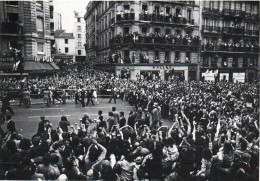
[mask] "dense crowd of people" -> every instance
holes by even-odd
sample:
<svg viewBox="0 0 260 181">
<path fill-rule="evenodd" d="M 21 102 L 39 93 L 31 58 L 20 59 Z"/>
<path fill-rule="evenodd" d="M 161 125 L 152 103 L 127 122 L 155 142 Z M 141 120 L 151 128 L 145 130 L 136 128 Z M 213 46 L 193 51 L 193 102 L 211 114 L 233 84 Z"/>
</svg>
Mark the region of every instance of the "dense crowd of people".
<svg viewBox="0 0 260 181">
<path fill-rule="evenodd" d="M 58 127 L 53 127 L 51 122 L 42 116 L 39 124 L 37 133 L 29 139 L 24 137 L 16 130 L 15 121 L 7 114 L 6 119 L 7 133 L 1 130 L 0 179 L 45 180 L 84 180 L 88 179 L 93 180 L 258 180 L 259 174 L 259 91 L 259 85 L 254 83 L 232 83 L 224 81 L 214 82 L 191 81 L 187 82 L 173 79 L 169 81 L 149 80 L 132 80 L 122 79 L 111 74 L 91 69 L 83 69 L 81 73 L 71 69 L 67 74 L 35 80 L 35 86 L 52 87 L 50 86 L 81 88 L 102 86 L 112 91 L 111 100 L 119 98 L 130 103 L 135 108 L 127 115 L 114 107 L 108 113 L 109 118 L 105 121 L 103 110 L 98 111 L 98 119 L 91 119 L 86 112 L 78 124 L 75 120 L 70 120 L 65 116 L 61 117 Z M 164 119 L 173 121 L 169 127 L 164 124 Z"/>
</svg>

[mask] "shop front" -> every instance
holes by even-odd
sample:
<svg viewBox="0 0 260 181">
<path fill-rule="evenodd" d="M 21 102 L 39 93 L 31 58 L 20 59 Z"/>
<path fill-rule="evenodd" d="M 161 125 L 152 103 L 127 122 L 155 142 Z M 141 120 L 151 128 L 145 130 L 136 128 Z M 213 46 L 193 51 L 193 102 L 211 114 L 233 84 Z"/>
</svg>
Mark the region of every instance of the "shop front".
<svg viewBox="0 0 260 181">
<path fill-rule="evenodd" d="M 141 79 L 154 80 L 158 79 L 163 80 L 169 80 L 172 76 L 176 76 L 183 80 L 184 80 L 188 81 L 189 77 L 189 66 L 187 65 L 182 65 L 170 64 L 166 65 L 158 64 L 149 65 L 139 64 L 118 64 L 116 65 L 115 66 L 115 72 L 117 76 L 121 77 L 122 73 L 125 74 L 128 72 L 129 77 L 134 80 Z"/>
<path fill-rule="evenodd" d="M 221 68 L 217 69 L 201 69 L 201 76 L 204 80 L 209 81 L 216 81 L 216 80 L 232 82 L 242 82 L 240 83 L 248 82 L 252 82 L 256 80 L 256 74 L 257 76 L 256 69 L 257 68 L 250 68 L 252 69 L 244 68 Z"/>
</svg>

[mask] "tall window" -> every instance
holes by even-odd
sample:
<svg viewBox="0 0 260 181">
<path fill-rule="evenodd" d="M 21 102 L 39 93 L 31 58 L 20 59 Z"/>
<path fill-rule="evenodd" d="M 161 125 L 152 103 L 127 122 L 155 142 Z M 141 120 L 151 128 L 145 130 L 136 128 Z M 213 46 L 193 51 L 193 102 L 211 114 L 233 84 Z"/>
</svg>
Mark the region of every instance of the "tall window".
<svg viewBox="0 0 260 181">
<path fill-rule="evenodd" d="M 166 62 L 169 62 L 170 58 L 170 54 L 169 51 L 165 51 L 165 58 Z"/>
<path fill-rule="evenodd" d="M 155 51 L 155 61 L 159 61 L 159 51 Z"/>
<path fill-rule="evenodd" d="M 44 22 L 42 17 L 37 17 L 36 23 L 37 31 L 43 31 L 44 29 Z"/>
<path fill-rule="evenodd" d="M 78 55 L 81 55 L 81 50 L 78 50 Z"/>
<path fill-rule="evenodd" d="M 81 18 L 77 18 L 77 22 L 81 22 Z"/>
<path fill-rule="evenodd" d="M 39 52 L 43 53 L 44 51 L 44 43 L 40 42 L 37 42 L 37 52 Z"/>
<path fill-rule="evenodd" d="M 230 2 L 226 1 L 224 1 L 224 8 L 222 9 L 230 9 Z"/>
<path fill-rule="evenodd" d="M 129 27 L 124 27 L 124 32 L 125 36 L 127 34 L 129 34 L 129 30 L 130 32 Z"/>
<path fill-rule="evenodd" d="M 65 39 L 65 44 L 68 44 L 68 39 Z"/>
<path fill-rule="evenodd" d="M 78 34 L 78 38 L 81 38 L 81 34 Z"/>
<path fill-rule="evenodd" d="M 176 51 L 175 54 L 175 61 L 179 61 L 180 55 L 179 51 Z"/>
<path fill-rule="evenodd" d="M 213 1 L 213 9 L 219 9 L 219 1 Z"/>
<path fill-rule="evenodd" d="M 166 7 L 166 14 L 170 14 L 170 7 Z"/>
<path fill-rule="evenodd" d="M 145 34 L 147 33 L 147 27 L 142 27 L 142 33 Z"/>
<path fill-rule="evenodd" d="M 77 31 L 81 31 L 81 26 L 77 26 Z"/>
<path fill-rule="evenodd" d="M 190 20 L 191 20 L 191 10 L 189 8 L 187 11 L 187 19 Z"/>
<path fill-rule="evenodd" d="M 38 8 L 43 9 L 43 1 L 36 1 L 37 7 L 40 7 Z"/>
<path fill-rule="evenodd" d="M 69 48 L 67 47 L 65 47 L 65 53 L 68 53 L 69 52 Z"/>
<path fill-rule="evenodd" d="M 155 6 L 155 13 L 158 14 L 160 13 L 160 7 L 159 6 Z"/>
<path fill-rule="evenodd" d="M 142 5 L 142 11 L 147 11 L 148 10 L 148 6 L 146 5 Z"/>
<path fill-rule="evenodd" d="M 82 43 L 80 42 L 78 42 L 78 47 L 81 47 L 82 45 Z"/>
</svg>

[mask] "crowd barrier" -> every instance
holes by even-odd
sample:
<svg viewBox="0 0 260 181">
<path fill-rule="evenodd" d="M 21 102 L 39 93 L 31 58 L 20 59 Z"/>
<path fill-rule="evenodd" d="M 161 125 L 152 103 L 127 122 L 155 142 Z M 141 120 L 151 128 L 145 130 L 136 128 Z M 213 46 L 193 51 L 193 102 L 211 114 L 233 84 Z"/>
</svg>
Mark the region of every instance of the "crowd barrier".
<svg viewBox="0 0 260 181">
<path fill-rule="evenodd" d="M 106 98 L 110 97 L 111 93 L 111 89 L 100 89 L 102 90 L 98 90 L 97 95 L 100 98 Z M 1 96 L 4 92 L 7 92 L 11 94 L 11 97 L 15 98 L 13 99 L 19 98 L 21 94 L 20 95 L 21 90 L 0 90 L 0 92 Z M 66 93 L 66 97 L 67 99 L 71 99 L 75 97 L 75 95 L 76 89 L 65 89 Z M 30 96 L 33 99 L 40 99 L 44 97 L 43 92 L 39 93 L 35 93 L 35 92 L 39 92 L 35 90 L 33 94 L 31 91 Z M 57 91 L 59 95 L 62 95 L 63 90 L 62 89 L 58 89 Z"/>
</svg>

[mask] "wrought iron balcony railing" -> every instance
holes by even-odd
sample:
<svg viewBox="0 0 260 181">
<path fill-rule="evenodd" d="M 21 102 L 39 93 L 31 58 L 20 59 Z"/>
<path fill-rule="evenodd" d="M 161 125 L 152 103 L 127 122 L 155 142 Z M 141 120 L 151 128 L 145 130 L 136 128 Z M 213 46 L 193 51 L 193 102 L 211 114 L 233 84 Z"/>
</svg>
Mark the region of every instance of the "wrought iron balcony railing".
<svg viewBox="0 0 260 181">
<path fill-rule="evenodd" d="M 183 17 L 174 16 L 170 15 L 151 14 L 147 14 L 143 13 L 139 15 L 140 19 L 140 21 L 149 21 L 157 23 L 165 23 L 182 24 L 188 24 L 186 23 L 194 25 L 195 24 L 194 19 L 187 19 Z"/>
</svg>

